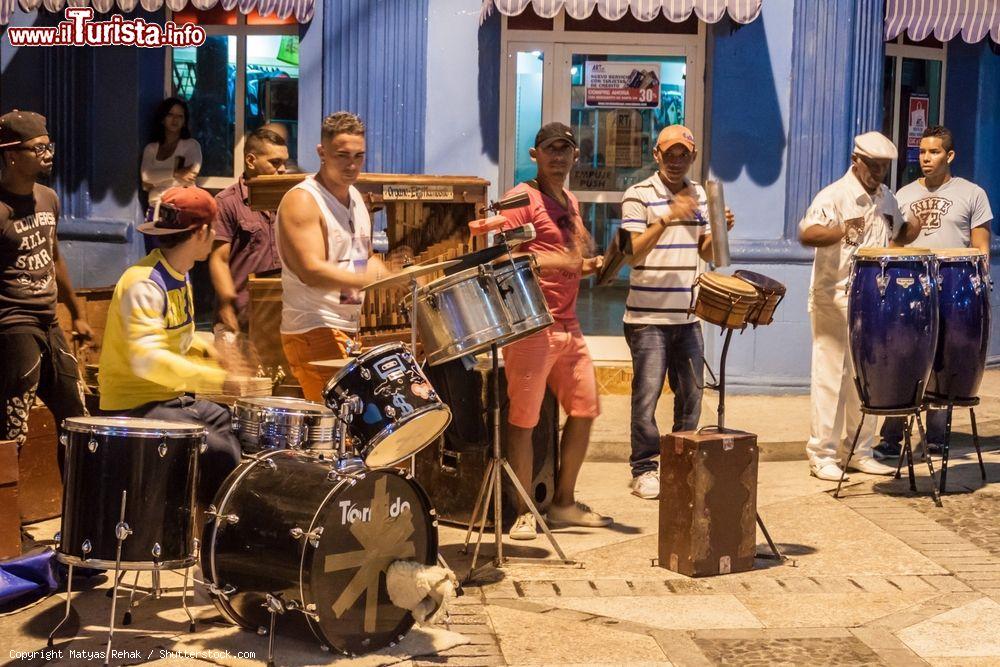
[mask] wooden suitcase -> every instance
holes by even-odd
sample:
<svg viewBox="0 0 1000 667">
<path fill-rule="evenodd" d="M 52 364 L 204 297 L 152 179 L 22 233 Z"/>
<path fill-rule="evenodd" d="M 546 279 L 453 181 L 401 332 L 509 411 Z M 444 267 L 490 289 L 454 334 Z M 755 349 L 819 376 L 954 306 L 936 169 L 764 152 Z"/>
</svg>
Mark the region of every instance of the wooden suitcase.
<svg viewBox="0 0 1000 667">
<path fill-rule="evenodd" d="M 0 440 L 0 505 L 3 509 L 0 513 L 0 560 L 21 556 L 20 517 L 18 507 L 18 459 L 16 441 Z"/>
<path fill-rule="evenodd" d="M 689 576 L 709 576 L 753 569 L 756 547 L 756 497 L 758 462 L 757 435 L 713 426 L 711 430 L 667 434 L 661 437 L 659 529 L 659 566 Z"/>
<path fill-rule="evenodd" d="M 19 496 L 21 519 L 23 523 L 31 523 L 59 516 L 61 512 L 62 494 L 62 482 L 57 457 L 57 431 L 55 419 L 50 411 L 41 404 L 36 404 L 32 409 L 29 416 L 28 437 L 21 450 L 19 465 Z"/>
</svg>

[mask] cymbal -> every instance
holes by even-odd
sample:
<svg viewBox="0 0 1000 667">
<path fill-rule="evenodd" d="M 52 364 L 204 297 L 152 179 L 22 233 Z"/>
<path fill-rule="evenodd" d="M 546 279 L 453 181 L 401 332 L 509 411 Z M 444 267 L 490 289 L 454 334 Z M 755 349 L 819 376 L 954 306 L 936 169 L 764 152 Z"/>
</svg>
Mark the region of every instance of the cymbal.
<svg viewBox="0 0 1000 667">
<path fill-rule="evenodd" d="M 341 369 L 356 359 L 356 357 L 346 357 L 346 358 L 322 360 L 307 362 L 312 365 L 327 368 Z"/>
<path fill-rule="evenodd" d="M 366 290 L 406 282 L 421 276 L 432 273 L 442 271 L 459 263 L 459 260 L 448 260 L 431 264 L 413 265 L 402 269 L 398 272 L 368 284 L 362 289 Z"/>
</svg>

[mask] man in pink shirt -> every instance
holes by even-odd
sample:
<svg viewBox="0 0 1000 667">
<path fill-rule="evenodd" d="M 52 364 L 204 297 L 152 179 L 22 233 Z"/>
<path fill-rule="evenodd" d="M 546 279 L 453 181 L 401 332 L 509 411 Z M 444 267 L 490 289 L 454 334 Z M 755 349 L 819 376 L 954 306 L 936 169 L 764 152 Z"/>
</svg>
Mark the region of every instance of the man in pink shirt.
<svg viewBox="0 0 1000 667">
<path fill-rule="evenodd" d="M 597 513 L 575 499 L 575 484 L 587 450 L 592 423 L 599 413 L 597 389 L 593 365 L 575 312 L 580 279 L 595 272 L 602 263 L 602 257 L 592 257 L 592 243 L 580 217 L 578 200 L 563 186 L 579 154 L 576 140 L 570 127 L 560 123 L 549 123 L 539 130 L 530 154 L 537 166 L 537 178 L 516 186 L 504 197 L 524 193 L 528 195 L 529 205 L 503 212 L 508 221 L 507 229 L 531 223 L 537 232 L 535 239 L 518 247 L 519 253 L 533 253 L 537 259 L 541 286 L 554 320 L 553 326 L 503 348 L 509 403 L 508 426 L 508 458 L 524 488 L 530 488 L 533 465 L 532 432 L 538 421 L 546 387 L 551 388 L 568 417 L 563 430 L 560 452 L 561 456 L 554 498 L 547 517 L 554 525 L 608 526 L 613 520 Z M 510 532 L 511 539 L 530 540 L 536 536 L 536 523 L 533 515 L 521 505 L 518 517 Z"/>
</svg>

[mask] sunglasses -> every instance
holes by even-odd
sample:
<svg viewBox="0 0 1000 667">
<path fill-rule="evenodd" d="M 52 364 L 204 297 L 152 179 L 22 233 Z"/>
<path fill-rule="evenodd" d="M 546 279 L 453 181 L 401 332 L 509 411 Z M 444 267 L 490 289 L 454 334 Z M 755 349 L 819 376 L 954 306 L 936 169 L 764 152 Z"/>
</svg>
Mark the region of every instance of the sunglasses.
<svg viewBox="0 0 1000 667">
<path fill-rule="evenodd" d="M 168 203 L 158 202 L 155 206 L 151 207 L 146 211 L 145 220 L 148 223 L 153 223 L 157 228 L 168 229 L 185 229 L 189 226 L 180 220 L 180 211 L 175 207 Z"/>
<path fill-rule="evenodd" d="M 33 151 L 38 158 L 42 157 L 47 153 L 54 156 L 56 146 L 54 142 L 52 142 L 45 144 L 39 144 L 32 146 L 22 146 L 17 148 L 16 150 L 27 151 Z"/>
</svg>

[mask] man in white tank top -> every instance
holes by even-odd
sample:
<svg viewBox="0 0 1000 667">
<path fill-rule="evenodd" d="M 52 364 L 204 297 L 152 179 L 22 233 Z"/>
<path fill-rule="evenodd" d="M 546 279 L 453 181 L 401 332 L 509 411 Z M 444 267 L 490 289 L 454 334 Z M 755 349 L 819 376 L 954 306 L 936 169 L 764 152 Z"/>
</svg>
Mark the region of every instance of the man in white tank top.
<svg viewBox="0 0 1000 667">
<path fill-rule="evenodd" d="M 347 357 L 349 341 L 358 334 L 364 286 L 388 273 L 384 264 L 371 253 L 372 230 L 370 217 L 360 193 L 353 185 L 360 175 L 365 155 L 365 127 L 359 117 L 347 112 L 337 112 L 326 117 L 322 124 L 321 141 L 317 148 L 321 164 L 319 171 L 286 193 L 278 207 L 276 228 L 279 255 L 283 265 L 282 276 L 283 302 L 280 332 L 285 356 L 308 401 L 323 402 L 322 391 L 336 369 L 313 366 L 312 361 Z"/>
</svg>

